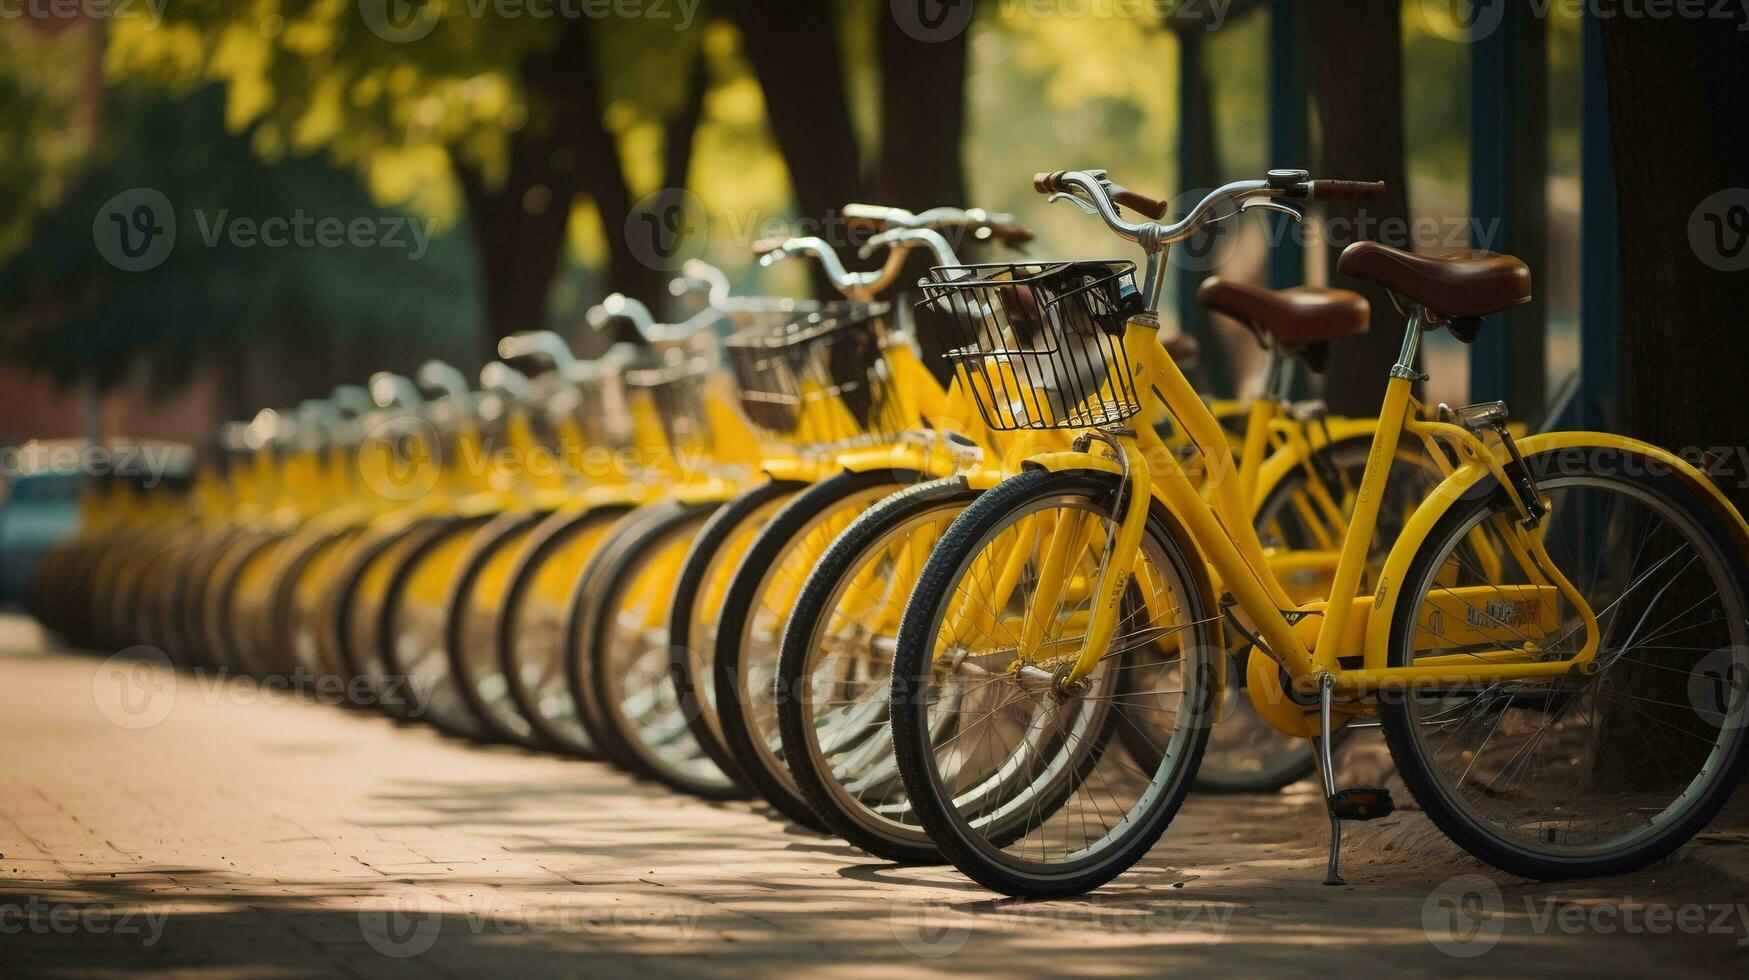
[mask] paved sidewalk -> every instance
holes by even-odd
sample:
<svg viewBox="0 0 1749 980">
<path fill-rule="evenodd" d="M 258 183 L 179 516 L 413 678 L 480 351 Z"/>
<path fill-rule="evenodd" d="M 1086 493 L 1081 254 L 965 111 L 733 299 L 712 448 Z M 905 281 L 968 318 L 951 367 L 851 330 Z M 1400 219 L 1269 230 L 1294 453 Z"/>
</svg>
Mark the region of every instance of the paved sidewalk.
<svg viewBox="0 0 1749 980">
<path fill-rule="evenodd" d="M 1749 958 L 1748 888 L 1729 868 L 1744 866 L 1749 834 L 1719 828 L 1667 865 L 1632 877 L 1558 887 L 1513 882 L 1462 857 L 1409 812 L 1368 827 L 1348 856 L 1349 888 L 1321 888 L 1323 826 L 1309 791 L 1266 799 L 1195 797 L 1146 865 L 1091 898 L 1031 905 L 998 900 L 947 871 L 892 868 L 742 805 L 711 805 L 638 783 L 604 767 L 504 749 L 480 749 L 384 719 L 99 657 L 30 653 L 35 640 L 11 623 L 0 631 L 0 906 L 0 974 L 63 976 L 153 972 L 216 975 L 650 975 L 670 971 L 717 976 L 802 970 L 821 975 L 1099 973 L 1214 971 L 1216 976 L 1374 970 L 1392 976 L 1463 972 L 1590 976 L 1668 972 L 1740 975 Z"/>
</svg>

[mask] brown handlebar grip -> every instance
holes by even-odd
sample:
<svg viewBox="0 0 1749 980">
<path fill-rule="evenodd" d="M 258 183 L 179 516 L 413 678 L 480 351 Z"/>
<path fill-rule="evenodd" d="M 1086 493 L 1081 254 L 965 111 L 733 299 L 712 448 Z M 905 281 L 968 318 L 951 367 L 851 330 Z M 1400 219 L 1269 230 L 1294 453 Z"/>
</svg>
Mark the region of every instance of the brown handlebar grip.
<svg viewBox="0 0 1749 980">
<path fill-rule="evenodd" d="M 1033 186 L 1038 193 L 1045 194 L 1054 193 L 1061 190 L 1060 178 L 1066 171 L 1036 172 L 1033 178 Z"/>
<path fill-rule="evenodd" d="M 753 252 L 757 255 L 761 255 L 778 250 L 789 240 L 787 236 L 774 236 L 755 241 L 752 246 Z"/>
<path fill-rule="evenodd" d="M 1308 200 L 1321 203 L 1375 203 L 1385 201 L 1387 193 L 1387 184 L 1382 181 L 1312 180 Z"/>
<path fill-rule="evenodd" d="M 1158 220 L 1164 217 L 1169 209 L 1169 202 L 1138 193 L 1113 182 L 1107 182 L 1106 187 L 1112 199 L 1117 203 L 1151 219 Z"/>
</svg>

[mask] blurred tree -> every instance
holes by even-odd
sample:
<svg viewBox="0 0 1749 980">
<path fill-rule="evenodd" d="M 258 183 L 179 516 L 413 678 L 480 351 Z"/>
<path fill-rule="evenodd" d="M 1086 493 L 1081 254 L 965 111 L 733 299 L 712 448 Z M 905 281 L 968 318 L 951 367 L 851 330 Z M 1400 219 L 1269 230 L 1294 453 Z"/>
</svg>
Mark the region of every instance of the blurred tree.
<svg viewBox="0 0 1749 980">
<path fill-rule="evenodd" d="M 822 219 L 862 194 L 860 147 L 853 128 L 832 4 L 809 0 L 730 0 L 734 23 L 743 33 L 745 53 L 760 83 L 772 132 L 787 164 L 798 210 L 804 218 Z"/>
<path fill-rule="evenodd" d="M 1369 333 L 1337 343 L 1325 380 L 1326 400 L 1334 413 L 1361 416 L 1376 413 L 1403 338 L 1405 322 L 1384 290 L 1339 276 L 1334 271 L 1342 248 L 1358 238 L 1375 238 L 1395 247 L 1408 248 L 1409 189 L 1406 158 L 1401 3 L 1396 0 L 1319 0 L 1315 16 L 1306 17 L 1309 44 L 1308 61 L 1321 133 L 1316 177 L 1384 181 L 1388 184 L 1387 202 L 1359 209 L 1345 208 L 1331 215 L 1362 235 L 1327 236 L 1332 284 L 1363 291 L 1372 305 L 1372 323 Z"/>
<path fill-rule="evenodd" d="M 287 382 L 264 391 L 230 390 L 233 410 L 254 409 L 261 401 L 312 396 L 378 367 L 412 368 L 414 358 L 465 349 L 475 324 L 469 311 L 477 296 L 468 245 L 461 234 L 440 235 L 418 244 L 433 222 L 373 204 L 357 178 L 308 153 L 265 163 L 249 150 L 254 132 L 228 133 L 223 121 L 225 95 L 213 86 L 178 101 L 118 92 L 111 101 L 105 150 L 59 204 L 44 211 L 32 224 L 29 246 L 0 268 L 0 355 L 44 370 L 63 383 L 90 380 L 105 388 L 137 368 L 148 371 L 158 391 L 169 391 L 213 359 L 231 364 L 226 380 L 243 383 L 242 352 L 265 340 L 277 375 Z M 135 272 L 119 267 L 93 244 L 113 201 L 138 199 L 144 190 L 162 195 L 174 216 L 151 214 L 173 237 L 161 263 Z M 351 237 L 277 248 L 263 237 L 243 247 L 231 232 L 274 219 L 291 222 L 300 216 L 369 222 L 371 238 Z"/>
<path fill-rule="evenodd" d="M 1620 363 L 1625 429 L 1656 444 L 1689 450 L 1727 447 L 1738 499 L 1744 501 L 1749 472 L 1738 445 L 1749 431 L 1749 400 L 1742 396 L 1743 377 L 1749 368 L 1742 329 L 1743 312 L 1749 305 L 1749 129 L 1743 122 L 1743 97 L 1749 90 L 1749 32 L 1740 11 L 1727 21 L 1678 17 L 1630 24 L 1612 18 L 1603 21 L 1621 235 L 1622 301 Z"/>
<path fill-rule="evenodd" d="M 320 149 L 366 168 L 379 195 L 426 196 L 414 209 L 456 207 L 432 182 L 452 174 L 472 223 L 481 264 L 484 319 L 492 337 L 547 324 L 548 293 L 563 252 L 574 207 L 587 199 L 598 214 L 613 285 L 649 301 L 658 298 L 663 274 L 639 254 L 623 230 L 635 219 L 632 187 L 687 169 L 686 160 L 655 160 L 647 181 L 631 169 L 645 160 L 626 152 L 626 144 L 702 97 L 672 80 L 706 78 L 694 68 L 701 33 L 658 18 L 497 16 L 496 8 L 454 4 L 346 3 L 335 0 L 190 0 L 167 7 L 162 26 L 115 22 L 109 62 L 112 77 L 156 80 L 177 89 L 213 77 L 227 82 L 227 117 L 234 128 L 255 122 L 254 147 L 264 155 Z"/>
<path fill-rule="evenodd" d="M 0 25 L 0 158 L 7 162 L 0 170 L 0 262 L 6 259 L 26 241 L 30 223 L 41 209 L 56 202 L 66 192 L 67 176 L 90 149 L 93 110 L 88 72 L 70 71 L 67 67 L 95 63 L 93 30 L 65 28 L 53 34 L 18 21 Z"/>
</svg>

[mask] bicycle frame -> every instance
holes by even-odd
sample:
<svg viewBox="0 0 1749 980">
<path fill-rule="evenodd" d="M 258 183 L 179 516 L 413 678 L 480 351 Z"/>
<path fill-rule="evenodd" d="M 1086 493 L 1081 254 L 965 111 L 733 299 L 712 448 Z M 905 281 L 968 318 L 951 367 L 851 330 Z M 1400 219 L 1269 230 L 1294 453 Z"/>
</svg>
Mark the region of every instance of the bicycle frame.
<svg viewBox="0 0 1749 980">
<path fill-rule="evenodd" d="M 1101 572 L 1085 640 L 1067 676 L 1072 682 L 1091 673 L 1114 629 L 1132 569 L 1150 496 L 1160 500 L 1183 523 L 1223 585 L 1250 618 L 1256 632 L 1302 694 L 1314 692 L 1322 675 L 1330 675 L 1337 693 L 1355 697 L 1393 686 L 1474 683 L 1556 676 L 1585 668 L 1595 655 L 1599 637 L 1595 617 L 1579 593 L 1546 556 L 1540 538 L 1521 524 L 1501 529 L 1509 546 L 1538 584 L 1516 587 L 1547 610 L 1556 590 L 1578 609 L 1587 631 L 1586 643 L 1572 660 L 1536 660 L 1539 649 L 1502 649 L 1433 660 L 1402 668 L 1385 667 L 1384 631 L 1368 629 L 1370 613 L 1384 604 L 1385 592 L 1366 597 L 1357 593 L 1391 464 L 1405 431 L 1425 443 L 1448 477 L 1440 492 L 1489 472 L 1516 496 L 1493 449 L 1461 425 L 1425 420 L 1412 394 L 1413 360 L 1425 321 L 1418 310 L 1408 324 L 1402 355 L 1392 372 L 1359 491 L 1335 568 L 1329 599 L 1296 604 L 1282 586 L 1251 522 L 1241 481 L 1211 467 L 1206 499 L 1151 430 L 1110 429 L 1101 436 L 1122 452 L 1122 459 L 1086 451 L 1050 454 L 1029 462 L 1050 469 L 1094 468 L 1127 476 L 1135 491 L 1117 530 L 1111 560 Z M 1150 401 L 1157 394 L 1207 459 L 1231 462 L 1230 451 L 1212 414 L 1155 339 L 1156 320 L 1147 313 L 1129 320 L 1122 343 L 1136 371 L 1135 386 Z M 1039 595 L 1051 601 L 1067 589 L 1060 572 L 1069 548 L 1086 545 L 1058 532 L 1040 564 Z M 1432 519 L 1412 521 L 1392 550 L 1412 554 L 1431 528 Z M 1022 661 L 1040 661 L 1039 651 L 1024 646 L 1037 638 L 1031 629 L 1023 637 Z M 1440 448 L 1448 445 L 1464 463 L 1454 466 Z M 1342 661 L 1361 656 L 1362 667 L 1348 667 Z"/>
</svg>

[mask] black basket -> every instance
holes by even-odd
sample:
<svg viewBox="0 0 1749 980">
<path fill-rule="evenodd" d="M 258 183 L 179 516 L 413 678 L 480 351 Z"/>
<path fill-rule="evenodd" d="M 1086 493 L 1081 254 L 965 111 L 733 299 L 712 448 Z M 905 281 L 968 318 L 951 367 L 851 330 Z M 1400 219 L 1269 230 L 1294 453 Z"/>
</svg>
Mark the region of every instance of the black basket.
<svg viewBox="0 0 1749 980">
<path fill-rule="evenodd" d="M 1121 340 L 1127 320 L 1144 307 L 1134 281 L 1134 263 L 1120 261 L 1005 264 L 935 267 L 920 284 L 924 298 L 915 305 L 919 332 L 934 335 L 946 349 L 944 356 L 975 400 L 986 424 L 995 430 L 1091 428 L 1118 424 L 1140 411 L 1133 373 Z"/>
<path fill-rule="evenodd" d="M 767 438 L 805 447 L 833 446 L 888 439 L 905 428 L 887 364 L 882 355 L 884 304 L 842 303 L 801 318 L 778 330 L 743 330 L 725 341 L 744 414 Z"/>
<path fill-rule="evenodd" d="M 687 447 L 701 447 L 708 451 L 714 448 L 713 435 L 706 410 L 704 387 L 710 375 L 710 362 L 706 357 L 687 356 L 667 365 L 627 370 L 624 374 L 625 387 L 645 392 L 652 399 L 671 450 L 678 452 Z"/>
</svg>

